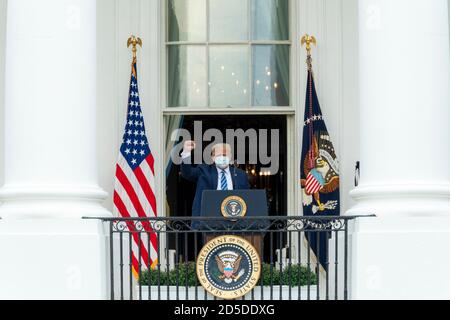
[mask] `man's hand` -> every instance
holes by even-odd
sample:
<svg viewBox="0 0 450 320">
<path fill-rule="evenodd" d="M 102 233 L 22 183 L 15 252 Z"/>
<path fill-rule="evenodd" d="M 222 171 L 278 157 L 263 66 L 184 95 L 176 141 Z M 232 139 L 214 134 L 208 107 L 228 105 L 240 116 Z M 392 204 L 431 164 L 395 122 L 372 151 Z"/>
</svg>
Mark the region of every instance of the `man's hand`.
<svg viewBox="0 0 450 320">
<path fill-rule="evenodd" d="M 195 141 L 189 140 L 187 141 L 185 141 L 183 147 L 183 153 L 189 153 L 194 149 L 196 148 L 196 145 Z"/>
</svg>

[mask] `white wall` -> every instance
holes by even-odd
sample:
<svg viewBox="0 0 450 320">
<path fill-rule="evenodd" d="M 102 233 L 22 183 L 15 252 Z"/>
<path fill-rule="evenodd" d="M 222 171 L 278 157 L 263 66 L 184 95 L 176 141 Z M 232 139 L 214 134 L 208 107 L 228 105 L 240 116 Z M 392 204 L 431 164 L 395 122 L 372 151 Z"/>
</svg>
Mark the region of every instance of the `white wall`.
<svg viewBox="0 0 450 320">
<path fill-rule="evenodd" d="M 98 135 L 97 139 L 99 168 L 99 184 L 104 190 L 108 192 L 108 198 L 104 204 L 110 211 L 112 208 L 112 198 L 113 184 L 115 161 L 117 157 L 119 145 L 119 129 L 118 124 L 119 104 L 118 102 L 119 92 L 127 92 L 127 84 L 121 81 L 119 85 L 117 53 L 118 51 L 116 43 L 117 35 L 116 17 L 117 13 L 115 1 L 107 0 L 97 0 L 97 7 L 98 16 L 97 25 L 97 42 L 98 62 L 97 67 L 98 77 L 97 86 L 98 90 L 97 103 L 97 121 Z M 126 108 L 126 100 L 122 107 Z"/>
<path fill-rule="evenodd" d="M 98 4 L 98 101 L 98 114 L 99 178 L 100 186 L 110 194 L 104 205 L 112 211 L 112 196 L 114 180 L 115 166 L 123 133 L 125 122 L 131 66 L 131 51 L 126 45 L 128 38 L 132 33 L 142 38 L 143 48 L 138 50 L 138 72 L 140 97 L 147 133 L 155 160 L 156 184 L 161 185 L 163 173 L 162 156 L 162 144 L 159 140 L 161 128 L 161 120 L 159 114 L 159 75 L 158 70 L 160 66 L 159 49 L 156 44 L 159 40 L 159 31 L 158 27 L 159 15 L 157 1 L 125 0 L 97 0 Z M 162 188 L 158 188 L 156 192 L 157 200 L 162 199 Z M 159 213 L 162 209 L 161 201 L 157 201 Z"/>
<path fill-rule="evenodd" d="M 7 0 L 0 0 L 0 185 L 3 185 L 4 177 L 4 159 L 3 154 L 4 138 L 4 125 L 3 127 L 4 119 L 4 107 L 5 95 L 4 97 L 5 79 L 4 75 L 5 73 L 5 54 L 6 32 L 6 10 Z"/>
<path fill-rule="evenodd" d="M 341 193 L 341 212 L 343 213 L 353 204 L 348 194 L 354 185 L 354 166 L 359 157 L 359 130 L 358 125 L 359 121 L 358 104 L 358 53 L 356 49 L 358 45 L 357 20 L 357 0 L 304 0 L 300 1 L 299 16 L 301 26 L 297 39 L 305 33 L 313 34 L 317 39 L 318 45 L 313 50 L 313 68 L 315 72 L 316 87 L 325 120 L 340 161 Z M 304 66 L 305 52 L 303 47 L 300 52 L 300 84 L 301 98 L 298 102 L 299 117 L 303 118 L 306 71 Z"/>
<path fill-rule="evenodd" d="M 355 164 L 359 159 L 359 95 L 359 66 L 358 37 L 358 0 L 344 0 L 342 10 L 342 19 L 343 23 L 342 36 L 343 55 L 342 64 L 342 87 L 343 104 L 342 113 L 339 120 L 341 129 L 340 140 L 343 142 L 341 152 L 341 177 L 342 181 L 341 186 L 341 193 L 343 204 L 343 213 L 353 205 L 353 201 L 349 196 L 349 192 L 354 188 L 354 172 Z M 361 164 L 363 170 L 364 164 Z"/>
</svg>

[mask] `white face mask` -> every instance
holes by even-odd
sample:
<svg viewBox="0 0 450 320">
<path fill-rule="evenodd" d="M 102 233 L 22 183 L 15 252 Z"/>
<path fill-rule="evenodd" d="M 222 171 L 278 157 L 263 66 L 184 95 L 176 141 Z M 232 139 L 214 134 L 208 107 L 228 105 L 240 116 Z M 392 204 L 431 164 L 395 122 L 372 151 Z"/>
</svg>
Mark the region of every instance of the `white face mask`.
<svg viewBox="0 0 450 320">
<path fill-rule="evenodd" d="M 215 158 L 215 162 L 216 166 L 220 168 L 221 169 L 225 169 L 229 166 L 230 162 L 230 158 L 226 156 L 218 156 Z"/>
</svg>

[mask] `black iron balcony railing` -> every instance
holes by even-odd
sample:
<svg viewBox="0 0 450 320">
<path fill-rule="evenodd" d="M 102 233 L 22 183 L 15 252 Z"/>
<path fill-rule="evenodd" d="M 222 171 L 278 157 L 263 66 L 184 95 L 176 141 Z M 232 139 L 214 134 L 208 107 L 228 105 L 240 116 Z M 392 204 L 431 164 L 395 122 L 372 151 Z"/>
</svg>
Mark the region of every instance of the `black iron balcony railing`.
<svg viewBox="0 0 450 320">
<path fill-rule="evenodd" d="M 272 216 L 270 217 L 248 217 L 231 219 L 207 217 L 109 218 L 98 218 L 108 225 L 110 236 L 109 240 L 110 294 L 111 299 L 168 300 L 206 300 L 216 299 L 202 287 L 197 277 L 195 264 L 200 250 L 207 241 L 219 235 L 231 235 L 240 236 L 251 242 L 259 253 L 261 264 L 261 271 L 259 280 L 253 289 L 240 299 L 257 300 L 277 300 L 348 299 L 349 259 L 349 224 L 360 216 L 307 217 L 297 216 Z M 136 260 L 136 256 L 144 257 Z M 145 250 L 148 254 L 142 255 Z"/>
</svg>

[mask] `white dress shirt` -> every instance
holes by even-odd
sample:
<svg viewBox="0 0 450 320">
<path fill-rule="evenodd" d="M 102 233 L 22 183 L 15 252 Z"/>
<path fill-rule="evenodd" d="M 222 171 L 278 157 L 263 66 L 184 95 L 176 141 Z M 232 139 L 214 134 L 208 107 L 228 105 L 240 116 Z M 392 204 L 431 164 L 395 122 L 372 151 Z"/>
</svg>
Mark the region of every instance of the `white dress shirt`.
<svg viewBox="0 0 450 320">
<path fill-rule="evenodd" d="M 227 186 L 228 190 L 233 190 L 233 184 L 231 176 L 230 168 L 228 167 L 225 169 L 224 169 L 227 182 Z M 221 181 L 222 169 L 221 169 L 216 166 L 217 172 L 218 173 L 217 190 L 221 190 Z M 190 157 L 191 153 L 189 152 L 182 152 L 181 155 L 182 159 L 184 159 Z"/>
<path fill-rule="evenodd" d="M 227 168 L 222 170 L 216 166 L 217 171 L 218 173 L 218 177 L 217 190 L 221 190 L 221 181 L 222 171 L 226 172 L 225 173 L 225 178 L 226 176 L 228 190 L 233 190 L 233 184 L 232 182 L 230 169 L 228 166 Z"/>
</svg>

